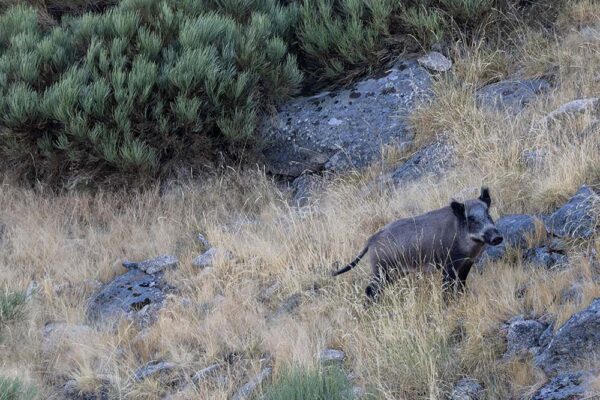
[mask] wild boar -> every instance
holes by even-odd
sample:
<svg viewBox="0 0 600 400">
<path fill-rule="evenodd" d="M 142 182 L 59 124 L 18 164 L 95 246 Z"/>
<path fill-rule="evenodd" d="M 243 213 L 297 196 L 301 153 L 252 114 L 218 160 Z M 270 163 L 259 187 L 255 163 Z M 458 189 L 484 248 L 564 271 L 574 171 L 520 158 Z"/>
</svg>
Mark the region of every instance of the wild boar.
<svg viewBox="0 0 600 400">
<path fill-rule="evenodd" d="M 462 203 L 452 199 L 450 205 L 419 216 L 397 220 L 387 225 L 368 239 L 365 247 L 351 263 L 331 275 L 336 276 L 354 268 L 368 251 L 372 273 L 371 280 L 365 291 L 369 300 L 377 300 L 383 285 L 392 281 L 398 276 L 411 271 L 432 271 L 436 268 L 441 268 L 443 273 L 443 286 L 445 290 L 452 290 L 460 293 L 464 291 L 467 277 L 475 259 L 480 255 L 485 245 L 498 245 L 504 240 L 489 213 L 491 202 L 490 190 L 482 186 L 479 198 L 468 200 Z"/>
</svg>

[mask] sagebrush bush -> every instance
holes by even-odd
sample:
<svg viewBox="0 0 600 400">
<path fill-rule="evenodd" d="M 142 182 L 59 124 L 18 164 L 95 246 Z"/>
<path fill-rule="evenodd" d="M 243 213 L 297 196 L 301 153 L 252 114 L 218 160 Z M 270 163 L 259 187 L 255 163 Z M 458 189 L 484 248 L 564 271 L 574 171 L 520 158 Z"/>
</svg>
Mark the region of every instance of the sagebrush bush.
<svg viewBox="0 0 600 400">
<path fill-rule="evenodd" d="M 0 377 L 0 400 L 32 400 L 36 397 L 36 392 L 34 388 L 28 387 L 22 383 L 19 379 L 14 378 L 10 378 Z"/>
<path fill-rule="evenodd" d="M 2 290 L 0 293 L 0 331 L 3 325 L 8 322 L 18 318 L 22 311 L 23 306 L 25 301 L 25 294 L 18 292 L 9 292 Z"/>
<path fill-rule="evenodd" d="M 267 390 L 261 400 L 301 400 L 305 399 L 318 400 L 348 400 L 354 398 L 352 391 L 347 378 L 343 371 L 338 367 L 333 366 L 320 369 L 311 369 L 293 368 L 285 370 Z"/>
<path fill-rule="evenodd" d="M 297 17 L 296 5 L 282 6 L 274 0 L 226 1 L 125 0 L 105 13 L 64 18 L 61 24 L 47 32 L 41 30 L 35 9 L 21 5 L 10 8 L 0 19 L 0 114 L 5 128 L 0 137 L 0 147 L 6 162 L 22 167 L 31 178 L 63 178 L 75 174 L 93 178 L 106 178 L 112 175 L 157 176 L 178 160 L 209 159 L 212 153 L 211 144 L 235 145 L 251 140 L 261 109 L 295 93 L 302 78 L 293 55 L 288 53 L 287 44 Z"/>
</svg>

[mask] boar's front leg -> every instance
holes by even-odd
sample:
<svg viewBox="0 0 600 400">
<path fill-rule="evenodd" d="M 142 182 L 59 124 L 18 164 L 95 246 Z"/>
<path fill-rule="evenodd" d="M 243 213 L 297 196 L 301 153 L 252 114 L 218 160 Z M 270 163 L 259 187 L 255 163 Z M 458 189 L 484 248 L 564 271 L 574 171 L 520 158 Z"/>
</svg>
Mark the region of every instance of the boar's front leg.
<svg viewBox="0 0 600 400">
<path fill-rule="evenodd" d="M 469 260 L 458 264 L 456 263 L 450 263 L 443 267 L 443 289 L 445 294 L 463 294 L 466 288 L 466 281 L 473 262 Z"/>
</svg>

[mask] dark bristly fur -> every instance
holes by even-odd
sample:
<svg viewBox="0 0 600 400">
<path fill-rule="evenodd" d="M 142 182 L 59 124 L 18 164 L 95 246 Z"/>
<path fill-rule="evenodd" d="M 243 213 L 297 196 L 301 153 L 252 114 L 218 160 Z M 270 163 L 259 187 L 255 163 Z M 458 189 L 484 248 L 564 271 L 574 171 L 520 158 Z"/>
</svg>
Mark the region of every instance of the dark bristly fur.
<svg viewBox="0 0 600 400">
<path fill-rule="evenodd" d="M 481 252 L 486 244 L 496 245 L 502 242 L 502 238 L 489 214 L 491 199 L 489 190 L 483 186 L 479 198 L 461 203 L 453 200 L 450 205 L 416 217 L 401 219 L 391 223 L 369 238 L 365 247 L 352 262 L 331 275 L 335 276 L 349 271 L 357 265 L 367 252 L 369 253 L 372 275 L 371 282 L 365 291 L 369 298 L 375 300 L 380 293 L 382 285 L 393 280 L 394 276 L 400 275 L 410 271 L 430 271 L 437 267 L 441 267 L 443 271 L 445 289 L 463 291 L 468 274 L 474 261 Z"/>
</svg>

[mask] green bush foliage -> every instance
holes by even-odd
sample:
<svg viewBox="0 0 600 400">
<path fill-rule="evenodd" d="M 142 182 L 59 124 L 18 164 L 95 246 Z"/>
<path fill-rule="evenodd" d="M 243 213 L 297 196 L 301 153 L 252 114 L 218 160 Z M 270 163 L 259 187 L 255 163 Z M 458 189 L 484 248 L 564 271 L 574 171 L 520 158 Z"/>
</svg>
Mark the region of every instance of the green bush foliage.
<svg viewBox="0 0 600 400">
<path fill-rule="evenodd" d="M 0 331 L 2 330 L 2 326 L 7 323 L 18 318 L 21 315 L 25 301 L 25 294 L 20 292 L 9 292 L 4 290 L 0 290 Z"/>
<path fill-rule="evenodd" d="M 22 383 L 19 379 L 15 378 L 10 378 L 0 377 L 0 400 L 33 400 L 36 396 L 36 392 L 34 388 L 28 387 Z"/>
<path fill-rule="evenodd" d="M 63 18 L 61 24 L 46 32 L 40 28 L 35 8 L 20 5 L 10 8 L 0 19 L 0 119 L 5 128 L 0 135 L 0 145 L 5 161 L 24 168 L 30 177 L 46 179 L 64 178 L 75 174 L 97 179 L 114 176 L 157 176 L 176 161 L 209 158 L 213 145 L 234 147 L 251 139 L 260 110 L 295 93 L 303 79 L 293 55 L 287 49 L 298 14 L 298 6 L 284 6 L 273 0 L 125 0 L 105 13 Z"/>
<path fill-rule="evenodd" d="M 265 392 L 262 400 L 302 400 L 306 399 L 319 400 L 349 400 L 354 398 L 351 387 L 345 374 L 339 367 L 327 367 L 329 368 L 308 370 L 296 368 L 286 370 L 281 375 Z"/>
</svg>

